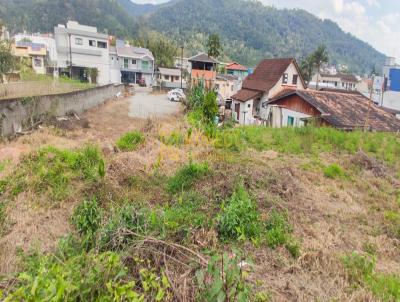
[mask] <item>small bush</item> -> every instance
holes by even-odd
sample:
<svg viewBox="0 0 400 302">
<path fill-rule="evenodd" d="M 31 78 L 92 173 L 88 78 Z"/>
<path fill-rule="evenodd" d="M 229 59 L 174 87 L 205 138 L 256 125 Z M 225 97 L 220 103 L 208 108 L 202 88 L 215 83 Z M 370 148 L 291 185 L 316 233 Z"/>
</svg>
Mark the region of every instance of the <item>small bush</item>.
<svg viewBox="0 0 400 302">
<path fill-rule="evenodd" d="M 82 237 L 83 246 L 84 246 L 86 250 L 90 250 L 95 244 L 96 234 L 101 224 L 102 215 L 102 211 L 98 204 L 96 199 L 91 199 L 93 200 L 84 201 L 76 208 L 72 217 L 72 221 L 74 225 L 78 232 Z"/>
<path fill-rule="evenodd" d="M 184 166 L 176 172 L 176 174 L 170 178 L 167 183 L 167 191 L 172 194 L 191 189 L 196 180 L 198 180 L 205 176 L 209 173 L 209 166 L 205 163 L 200 164 L 191 162 Z"/>
<path fill-rule="evenodd" d="M 123 151 L 133 151 L 137 149 L 139 145 L 143 144 L 145 140 L 145 139 L 142 133 L 138 131 L 133 131 L 135 132 L 129 132 L 125 134 L 121 137 L 118 140 L 116 144 L 119 149 Z"/>
<path fill-rule="evenodd" d="M 336 164 L 331 164 L 333 165 L 330 165 L 325 168 L 324 169 L 324 176 L 331 179 L 345 178 L 346 176 L 346 174 L 342 167 Z"/>
<path fill-rule="evenodd" d="M 229 200 L 223 208 L 218 218 L 218 233 L 222 241 L 235 240 L 256 239 L 260 237 L 261 229 L 260 217 L 255 203 L 251 199 L 248 193 L 242 185 L 239 185 Z"/>
<path fill-rule="evenodd" d="M 385 219 L 387 232 L 389 235 L 394 237 L 400 239 L 400 213 L 392 211 L 388 211 L 386 212 L 385 213 Z"/>
</svg>

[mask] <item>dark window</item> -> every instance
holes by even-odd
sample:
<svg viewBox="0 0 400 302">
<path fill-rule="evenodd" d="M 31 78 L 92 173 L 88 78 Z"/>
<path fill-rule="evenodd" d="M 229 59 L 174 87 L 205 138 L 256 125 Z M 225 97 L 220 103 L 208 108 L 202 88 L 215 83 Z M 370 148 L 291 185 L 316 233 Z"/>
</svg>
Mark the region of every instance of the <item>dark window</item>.
<svg viewBox="0 0 400 302">
<path fill-rule="evenodd" d="M 248 104 L 248 108 L 251 108 L 251 104 Z"/>
<path fill-rule="evenodd" d="M 107 44 L 108 43 L 99 41 L 98 40 L 97 45 L 98 48 L 102 48 L 106 49 L 107 48 Z"/>
<path fill-rule="evenodd" d="M 286 73 L 283 74 L 283 78 L 282 82 L 283 84 L 287 84 L 288 82 L 288 74 Z"/>
<path fill-rule="evenodd" d="M 297 85 L 298 79 L 298 75 L 296 74 L 294 75 L 293 76 L 292 83 L 293 85 Z"/>
<path fill-rule="evenodd" d="M 287 122 L 288 126 L 294 126 L 294 117 L 288 116 L 288 121 Z"/>
<path fill-rule="evenodd" d="M 136 60 L 132 60 L 131 64 L 132 62 L 132 65 L 136 65 L 137 61 L 136 63 Z"/>
<path fill-rule="evenodd" d="M 83 41 L 82 38 L 75 38 L 75 44 L 78 45 L 83 45 Z"/>
<path fill-rule="evenodd" d="M 96 46 L 96 40 L 89 40 L 89 46 L 97 47 Z"/>
</svg>

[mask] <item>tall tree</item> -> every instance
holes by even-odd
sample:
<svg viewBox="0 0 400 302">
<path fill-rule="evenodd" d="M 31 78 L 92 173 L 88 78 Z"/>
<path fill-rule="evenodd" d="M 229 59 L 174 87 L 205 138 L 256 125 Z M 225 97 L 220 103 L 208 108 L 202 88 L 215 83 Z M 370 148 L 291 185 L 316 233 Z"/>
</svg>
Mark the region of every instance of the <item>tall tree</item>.
<svg viewBox="0 0 400 302">
<path fill-rule="evenodd" d="M 11 49 L 11 44 L 7 41 L 0 41 L 0 82 L 4 81 L 3 80 L 3 75 L 13 70 L 14 66 L 14 57 L 12 56 Z"/>
<path fill-rule="evenodd" d="M 314 68 L 314 64 L 312 56 L 309 56 L 307 57 L 301 61 L 300 66 L 300 70 L 303 78 L 308 85 L 312 77 Z"/>
<path fill-rule="evenodd" d="M 207 43 L 207 52 L 210 57 L 212 57 L 217 58 L 221 56 L 223 52 L 223 48 L 221 43 L 220 38 L 218 34 L 213 34 L 209 36 Z"/>
<path fill-rule="evenodd" d="M 317 72 L 317 79 L 316 88 L 318 91 L 319 81 L 319 73 L 321 68 L 324 63 L 328 63 L 329 59 L 327 48 L 325 45 L 320 45 L 317 49 L 312 55 L 312 59 Z"/>
</svg>

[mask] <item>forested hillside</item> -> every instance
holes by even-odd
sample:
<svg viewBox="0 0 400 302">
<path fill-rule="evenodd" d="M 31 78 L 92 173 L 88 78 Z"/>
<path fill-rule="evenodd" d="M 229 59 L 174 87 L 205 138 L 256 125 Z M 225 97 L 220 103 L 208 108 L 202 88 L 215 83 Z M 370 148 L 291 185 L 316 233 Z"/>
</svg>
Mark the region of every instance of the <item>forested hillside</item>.
<svg viewBox="0 0 400 302">
<path fill-rule="evenodd" d="M 126 10 L 116 0 L 17 0 L 0 0 L 0 19 L 4 20 L 12 32 L 25 30 L 29 32 L 53 32 L 54 27 L 58 24 L 65 24 L 67 20 L 75 20 L 83 24 L 94 26 L 98 27 L 100 31 L 108 30 L 111 34 L 115 34 L 123 37 L 134 36 L 138 32 L 138 27 L 134 18 L 126 12 Z"/>
<path fill-rule="evenodd" d="M 223 40 L 225 53 L 224 60 L 235 60 L 250 66 L 255 66 L 262 58 L 278 56 L 293 56 L 299 59 L 306 56 L 322 43 L 327 46 L 331 63 L 343 64 L 349 66 L 350 70 L 357 73 L 369 73 L 374 69 L 380 69 L 385 57 L 370 46 L 350 34 L 343 32 L 337 24 L 328 20 L 322 20 L 303 10 L 278 9 L 265 6 L 256 1 L 230 0 L 175 0 L 163 5 L 141 5 L 125 0 L 4 0 L 0 1 L 0 19 L 4 20 L 13 31 L 52 31 L 54 26 L 72 19 L 85 24 L 96 26 L 102 31 L 106 30 L 110 33 L 123 37 L 137 37 L 139 30 L 151 28 L 163 33 L 175 41 L 178 46 L 184 44 L 191 54 L 203 50 L 208 34 L 218 33 Z"/>
<path fill-rule="evenodd" d="M 169 7 L 161 8 L 152 15 L 149 22 L 157 30 L 170 34 L 183 41 L 188 41 L 189 45 L 193 44 L 193 38 L 198 33 L 217 33 L 223 38 L 226 52 L 233 59 L 238 60 L 245 64 L 254 65 L 263 57 L 284 56 L 293 56 L 300 58 L 309 54 L 320 44 L 327 45 L 332 63 L 339 63 L 348 65 L 354 72 L 370 72 L 372 68 L 383 63 L 384 55 L 378 52 L 369 45 L 361 41 L 353 36 L 342 31 L 336 23 L 328 20 L 324 21 L 303 10 L 278 9 L 265 6 L 255 1 L 231 0 L 182 0 Z"/>
</svg>

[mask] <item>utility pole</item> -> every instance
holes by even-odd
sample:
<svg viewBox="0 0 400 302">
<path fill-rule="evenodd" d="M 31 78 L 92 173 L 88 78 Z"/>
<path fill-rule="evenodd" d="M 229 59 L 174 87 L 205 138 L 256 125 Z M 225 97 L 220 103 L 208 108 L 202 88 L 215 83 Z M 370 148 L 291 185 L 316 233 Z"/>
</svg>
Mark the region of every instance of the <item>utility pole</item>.
<svg viewBox="0 0 400 302">
<path fill-rule="evenodd" d="M 372 78 L 372 84 L 370 92 L 370 96 L 369 101 L 367 115 L 365 121 L 364 128 L 364 132 L 366 132 L 368 127 L 369 119 L 370 112 L 372 103 L 373 102 L 372 98 L 373 94 L 374 86 L 375 75 L 373 75 Z"/>
<path fill-rule="evenodd" d="M 184 46 L 181 46 L 181 69 L 180 67 L 181 74 L 180 79 L 181 77 L 181 89 L 183 89 L 183 58 Z"/>
<path fill-rule="evenodd" d="M 69 65 L 70 73 L 70 77 L 72 80 L 72 53 L 71 38 L 71 33 L 68 34 L 69 40 L 69 51 L 70 59 L 69 61 L 70 65 L 69 63 L 70 67 Z"/>
</svg>

